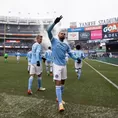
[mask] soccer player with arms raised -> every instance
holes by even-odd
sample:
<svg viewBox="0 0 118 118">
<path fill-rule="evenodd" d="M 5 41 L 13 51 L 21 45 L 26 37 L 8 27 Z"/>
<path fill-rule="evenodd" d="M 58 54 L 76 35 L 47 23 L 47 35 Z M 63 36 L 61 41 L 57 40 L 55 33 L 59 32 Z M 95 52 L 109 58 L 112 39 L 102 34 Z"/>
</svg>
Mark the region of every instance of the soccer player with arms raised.
<svg viewBox="0 0 118 118">
<path fill-rule="evenodd" d="M 52 45 L 52 54 L 54 59 L 53 60 L 53 77 L 54 77 L 53 79 L 55 80 L 56 92 L 56 96 L 58 101 L 59 107 L 59 111 L 64 111 L 64 108 L 63 104 L 64 102 L 62 100 L 62 94 L 64 90 L 64 85 L 65 81 L 67 78 L 66 59 L 65 61 L 66 53 L 68 53 L 71 58 L 75 60 L 78 60 L 78 57 L 74 56 L 71 52 L 71 50 L 68 44 L 64 43 L 65 35 L 65 33 L 60 31 L 58 35 L 58 39 L 54 38 L 51 32 L 53 28 L 62 18 L 62 16 L 58 17 L 57 17 L 52 25 L 48 28 L 47 33 L 48 31 L 48 35 Z"/>
</svg>

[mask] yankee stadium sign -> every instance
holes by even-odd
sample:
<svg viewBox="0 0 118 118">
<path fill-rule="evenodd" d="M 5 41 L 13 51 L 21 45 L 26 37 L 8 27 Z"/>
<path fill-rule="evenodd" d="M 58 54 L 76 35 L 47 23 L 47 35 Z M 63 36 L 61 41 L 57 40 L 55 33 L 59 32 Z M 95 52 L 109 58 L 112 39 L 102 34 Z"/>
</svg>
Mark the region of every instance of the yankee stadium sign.
<svg viewBox="0 0 118 118">
<path fill-rule="evenodd" d="M 89 22 L 79 23 L 79 27 L 86 27 L 98 25 L 102 25 L 114 23 L 118 23 L 118 17 L 114 17 L 116 18 L 104 19 L 106 20 L 93 21 Z"/>
</svg>

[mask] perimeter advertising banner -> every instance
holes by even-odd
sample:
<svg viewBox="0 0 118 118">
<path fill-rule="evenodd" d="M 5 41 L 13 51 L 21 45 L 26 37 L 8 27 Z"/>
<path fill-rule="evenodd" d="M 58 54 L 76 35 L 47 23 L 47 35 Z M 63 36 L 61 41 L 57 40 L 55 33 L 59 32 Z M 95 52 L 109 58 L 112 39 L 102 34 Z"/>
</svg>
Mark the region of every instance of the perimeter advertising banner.
<svg viewBox="0 0 118 118">
<path fill-rule="evenodd" d="M 98 30 L 102 30 L 102 26 L 93 26 L 89 27 L 86 27 L 84 28 L 86 32 L 87 31 Z"/>
<path fill-rule="evenodd" d="M 114 38 L 118 38 L 118 23 L 113 23 L 111 24 L 104 25 L 94 26 L 86 27 L 72 28 L 68 28 L 68 33 L 71 32 L 78 32 L 78 34 L 76 33 L 75 33 L 78 37 L 79 40 L 97 40 L 101 39 Z M 70 37 L 70 34 L 68 34 L 69 36 Z M 72 37 L 70 39 L 72 40 Z M 74 41 L 75 39 L 75 38 L 73 39 Z M 77 35 L 79 34 L 79 36 Z"/>
<path fill-rule="evenodd" d="M 79 35 L 79 40 L 90 40 L 90 34 L 91 36 L 90 32 L 86 32 L 88 31 L 84 32 L 80 32 Z"/>
<path fill-rule="evenodd" d="M 70 32 L 80 32 L 84 31 L 84 28 L 82 27 L 78 27 L 80 28 L 68 28 L 67 31 Z"/>
<path fill-rule="evenodd" d="M 94 30 L 96 31 L 91 31 L 91 40 L 95 40 L 102 39 L 102 30 Z"/>
<path fill-rule="evenodd" d="M 20 43 L 20 40 L 6 40 L 7 43 Z"/>
<path fill-rule="evenodd" d="M 103 39 L 108 38 L 118 38 L 118 23 L 112 23 L 114 24 L 103 25 L 102 34 L 103 32 Z"/>
<path fill-rule="evenodd" d="M 68 32 L 68 40 L 74 41 L 75 40 L 79 40 L 79 32 Z"/>
</svg>

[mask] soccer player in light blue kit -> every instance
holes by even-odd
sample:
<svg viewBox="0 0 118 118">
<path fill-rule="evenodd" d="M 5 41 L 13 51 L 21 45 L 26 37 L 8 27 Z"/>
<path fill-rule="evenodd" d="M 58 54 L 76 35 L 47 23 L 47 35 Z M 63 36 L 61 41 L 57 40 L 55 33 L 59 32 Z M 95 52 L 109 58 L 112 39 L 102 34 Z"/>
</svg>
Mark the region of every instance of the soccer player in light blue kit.
<svg viewBox="0 0 118 118">
<path fill-rule="evenodd" d="M 59 107 L 59 111 L 64 111 L 64 102 L 62 100 L 62 94 L 64 90 L 64 85 L 65 81 L 67 78 L 66 59 L 65 61 L 66 53 L 70 54 L 68 55 L 75 60 L 78 60 L 78 57 L 74 56 L 71 52 L 71 50 L 68 44 L 64 42 L 65 37 L 65 33 L 60 31 L 58 35 L 59 39 L 54 38 L 51 32 L 53 28 L 62 18 L 62 16 L 58 17 L 57 17 L 52 25 L 48 28 L 47 33 L 48 31 L 48 35 L 52 45 L 52 53 L 54 58 L 53 63 L 53 79 L 55 80 L 56 88 L 56 96 L 58 101 Z"/>
<path fill-rule="evenodd" d="M 16 54 L 17 62 L 18 63 L 19 63 L 21 54 L 18 50 Z"/>
<path fill-rule="evenodd" d="M 45 53 L 45 56 L 46 62 L 45 62 L 47 74 L 48 76 L 51 75 L 52 77 L 52 67 L 53 59 L 51 47 L 48 47 L 48 49 Z"/>
<path fill-rule="evenodd" d="M 85 57 L 84 53 L 81 49 L 81 47 L 82 46 L 78 45 L 76 47 L 76 51 L 75 49 L 74 54 L 78 57 L 79 57 L 80 60 L 79 61 L 75 61 L 75 72 L 77 73 L 78 79 L 80 79 L 82 66 L 82 61 Z"/>
<path fill-rule="evenodd" d="M 28 66 L 27 71 L 28 69 L 28 74 L 30 72 L 31 60 L 32 55 L 32 51 L 30 49 L 27 54 Z"/>
<path fill-rule="evenodd" d="M 38 87 L 37 91 L 43 91 L 46 89 L 44 88 L 43 88 L 41 83 L 42 81 L 42 75 L 41 77 L 42 73 L 42 56 L 41 58 L 42 49 L 41 44 L 43 36 L 40 34 L 36 36 L 36 43 L 33 44 L 32 49 L 31 65 L 30 68 L 30 77 L 28 83 L 28 94 L 31 95 L 32 93 L 32 89 L 31 91 L 32 85 L 32 83 L 35 75 L 37 75 L 38 83 Z"/>
</svg>

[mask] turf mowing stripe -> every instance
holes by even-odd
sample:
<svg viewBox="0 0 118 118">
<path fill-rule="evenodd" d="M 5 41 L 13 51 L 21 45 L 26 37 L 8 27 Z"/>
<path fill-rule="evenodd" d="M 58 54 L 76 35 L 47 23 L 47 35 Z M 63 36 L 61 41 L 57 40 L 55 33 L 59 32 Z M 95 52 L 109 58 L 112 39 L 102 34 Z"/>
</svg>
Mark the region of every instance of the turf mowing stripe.
<svg viewBox="0 0 118 118">
<path fill-rule="evenodd" d="M 110 63 L 97 60 L 93 60 L 93 59 L 90 61 L 95 61 L 99 62 L 110 65 L 118 67 L 118 65 Z"/>
<path fill-rule="evenodd" d="M 85 61 L 84 62 L 96 72 L 100 75 L 111 84 L 116 88 L 118 89 L 118 86 L 106 77 L 93 67 Z"/>
</svg>

